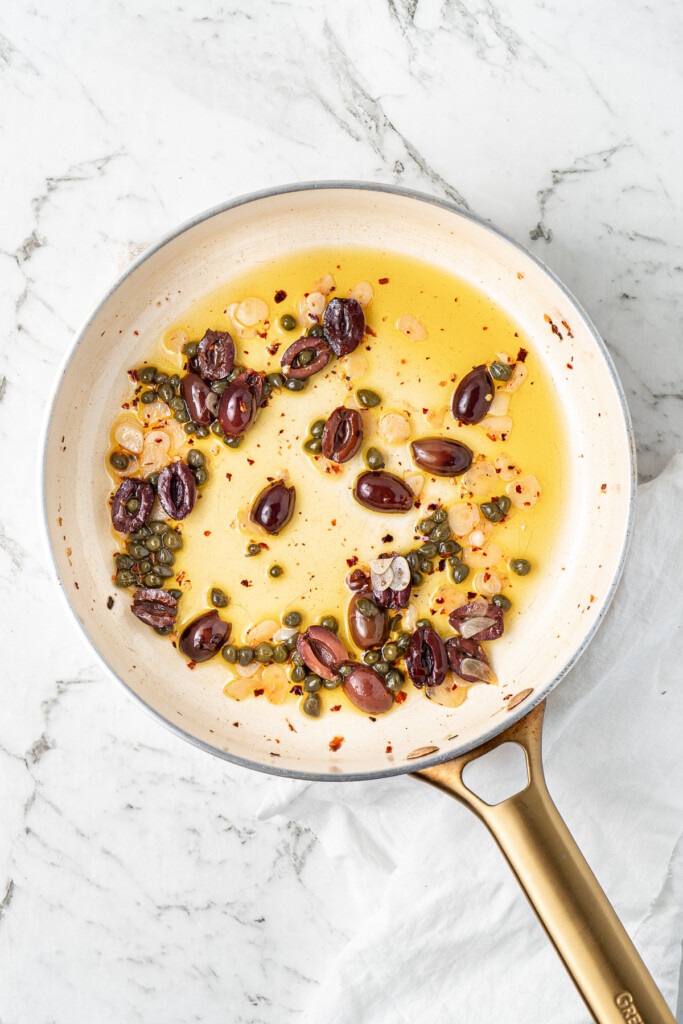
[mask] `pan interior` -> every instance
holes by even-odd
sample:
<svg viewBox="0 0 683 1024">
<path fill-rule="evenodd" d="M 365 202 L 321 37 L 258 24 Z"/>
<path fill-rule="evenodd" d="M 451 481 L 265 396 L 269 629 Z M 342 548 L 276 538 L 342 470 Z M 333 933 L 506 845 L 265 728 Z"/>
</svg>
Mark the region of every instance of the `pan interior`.
<svg viewBox="0 0 683 1024">
<path fill-rule="evenodd" d="M 151 253 L 113 290 L 84 329 L 61 381 L 48 430 L 45 458 L 45 496 L 48 533 L 64 591 L 83 629 L 110 669 L 150 710 L 191 739 L 226 757 L 269 771 L 318 776 L 365 776 L 409 769 L 469 749 L 531 707 L 555 684 L 590 636 L 610 599 L 621 564 L 629 530 L 632 486 L 630 438 L 621 393 L 609 361 L 590 323 L 565 290 L 528 255 L 486 226 L 443 206 L 399 193 L 334 187 L 267 195 L 220 211 L 186 228 Z M 500 686 L 474 686 L 462 707 L 447 710 L 424 700 L 410 702 L 411 715 L 393 714 L 375 721 L 349 711 L 329 725 L 254 699 L 236 703 L 222 695 L 220 664 L 191 674 L 173 649 L 146 630 L 131 628 L 127 600 L 106 608 L 111 592 L 111 546 L 102 470 L 116 398 L 111 382 L 121 380 L 168 324 L 226 280 L 225 267 L 247 269 L 301 250 L 312 237 L 316 248 L 360 246 L 405 254 L 436 265 L 473 284 L 521 325 L 559 396 L 569 426 L 567 467 L 561 467 L 564 516 L 546 577 L 527 611 L 495 646 Z M 329 747 L 335 734 L 345 740 L 336 751 Z M 415 760 L 407 756 L 423 747 L 429 751 Z M 510 710 L 517 694 L 531 692 Z"/>
</svg>

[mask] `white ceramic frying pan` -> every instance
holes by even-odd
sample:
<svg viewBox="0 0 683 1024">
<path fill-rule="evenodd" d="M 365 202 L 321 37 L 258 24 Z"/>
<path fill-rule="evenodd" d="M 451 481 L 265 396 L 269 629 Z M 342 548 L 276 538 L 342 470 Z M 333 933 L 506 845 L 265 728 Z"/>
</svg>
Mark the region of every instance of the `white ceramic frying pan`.
<svg viewBox="0 0 683 1024">
<path fill-rule="evenodd" d="M 633 517 L 634 473 L 633 441 L 624 396 L 605 346 L 582 309 L 555 277 L 532 256 L 491 227 L 431 197 L 389 187 L 347 183 L 324 183 L 289 187 L 242 198 L 196 218 L 145 252 L 96 308 L 76 338 L 60 378 L 46 429 L 43 482 L 46 529 L 60 584 L 80 627 L 105 667 L 156 719 L 208 752 L 262 772 L 319 780 L 359 780 L 411 771 L 468 804 L 489 826 L 596 1020 L 607 1024 L 628 1021 L 675 1022 L 546 792 L 540 758 L 542 701 L 583 652 L 610 604 L 624 561 Z M 472 283 L 511 314 L 532 339 L 534 350 L 557 391 L 569 425 L 569 459 L 561 479 L 566 514 L 547 573 L 553 587 L 540 585 L 531 607 L 496 644 L 496 668 L 502 685 L 474 687 L 464 704 L 454 710 L 417 700 L 392 731 L 392 753 L 386 754 L 386 738 L 367 717 L 350 713 L 343 720 L 344 743 L 337 752 L 330 751 L 328 730 L 301 715 L 292 733 L 280 708 L 255 699 L 226 707 L 220 663 L 191 674 L 173 649 L 133 621 L 125 600 L 106 607 L 112 591 L 107 479 L 101 469 L 108 450 L 110 421 L 124 394 L 127 372 L 171 322 L 226 279 L 226 268 L 243 269 L 303 249 L 311 238 L 317 247 L 365 246 L 403 253 L 437 265 Z M 527 751 L 528 788 L 494 807 L 469 792 L 460 777 L 465 763 L 509 739 Z M 240 729 L 232 726 L 238 706 Z"/>
</svg>

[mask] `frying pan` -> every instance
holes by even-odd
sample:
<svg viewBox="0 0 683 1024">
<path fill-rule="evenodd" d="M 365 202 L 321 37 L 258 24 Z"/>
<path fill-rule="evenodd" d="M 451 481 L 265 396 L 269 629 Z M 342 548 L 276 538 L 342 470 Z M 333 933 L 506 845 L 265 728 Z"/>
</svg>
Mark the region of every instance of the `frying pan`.
<svg viewBox="0 0 683 1024">
<path fill-rule="evenodd" d="M 46 426 L 42 483 L 46 532 L 61 590 L 90 645 L 110 674 L 143 706 L 177 734 L 210 753 L 258 771 L 307 779 L 349 781 L 411 772 L 471 807 L 492 833 L 593 1016 L 601 1024 L 675 1021 L 551 800 L 544 782 L 541 755 L 543 700 L 580 656 L 606 613 L 622 570 L 632 524 L 635 470 L 630 422 L 622 390 L 605 346 L 580 306 L 545 266 L 493 227 L 437 199 L 402 189 L 360 183 L 332 182 L 291 186 L 240 198 L 197 217 L 142 254 L 98 305 L 77 336 L 60 376 Z M 111 543 L 107 509 L 108 483 L 102 470 L 112 413 L 125 397 L 126 371 L 189 306 L 224 282 L 231 269 L 242 271 L 305 248 L 313 238 L 317 247 L 366 246 L 410 255 L 447 269 L 487 294 L 525 329 L 560 400 L 568 425 L 568 464 L 557 468 L 566 516 L 559 524 L 546 576 L 553 586 L 539 585 L 535 601 L 496 644 L 496 664 L 501 686 L 475 686 L 462 706 L 453 710 L 425 701 L 410 702 L 410 714 L 391 715 L 381 731 L 365 716 L 350 713 L 334 723 L 345 738 L 339 750 L 331 751 L 329 729 L 297 715 L 296 732 L 289 729 L 283 709 L 255 699 L 235 704 L 222 696 L 223 669 L 211 662 L 191 674 L 172 648 L 133 622 L 124 599 L 111 607 Z M 519 793 L 492 807 L 466 788 L 462 772 L 467 763 L 505 742 L 519 743 L 526 755 L 529 784 Z"/>
</svg>

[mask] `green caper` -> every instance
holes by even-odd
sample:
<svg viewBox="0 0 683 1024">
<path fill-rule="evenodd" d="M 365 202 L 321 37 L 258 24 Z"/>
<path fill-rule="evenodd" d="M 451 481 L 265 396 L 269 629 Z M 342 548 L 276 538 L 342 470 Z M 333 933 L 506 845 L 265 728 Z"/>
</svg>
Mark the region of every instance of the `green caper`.
<svg viewBox="0 0 683 1024">
<path fill-rule="evenodd" d="M 214 435 L 220 438 L 224 438 L 224 433 L 223 429 L 218 420 L 214 420 L 214 421 L 211 425 L 211 430 Z"/>
<path fill-rule="evenodd" d="M 146 366 L 137 371 L 137 375 L 140 381 L 148 384 L 154 382 L 157 371 L 155 366 Z"/>
<path fill-rule="evenodd" d="M 432 514 L 431 518 L 438 524 L 445 523 L 448 517 L 448 514 L 446 510 L 442 508 L 437 508 Z"/>
<path fill-rule="evenodd" d="M 432 562 L 426 558 L 422 558 L 420 564 L 420 571 L 425 574 L 428 574 L 432 572 L 433 568 Z"/>
<path fill-rule="evenodd" d="M 194 358 L 198 352 L 199 344 L 196 342 L 188 342 L 183 346 L 182 350 L 183 354 L 190 358 Z"/>
<path fill-rule="evenodd" d="M 158 400 L 158 396 L 155 390 L 148 390 L 142 392 L 140 396 L 141 402 L 144 404 L 152 404 Z"/>
<path fill-rule="evenodd" d="M 435 522 L 433 518 L 426 518 L 419 521 L 417 525 L 417 531 L 423 535 L 431 533 L 435 528 L 437 524 Z"/>
<path fill-rule="evenodd" d="M 463 548 L 458 542 L 454 540 L 453 543 L 455 544 L 456 548 L 452 555 L 456 556 L 459 560 L 461 557 L 463 552 Z"/>
<path fill-rule="evenodd" d="M 201 468 L 194 470 L 193 475 L 197 486 L 203 486 L 207 482 L 208 478 L 208 471 L 204 468 Z"/>
<path fill-rule="evenodd" d="M 117 587 L 126 588 L 134 584 L 137 579 L 136 575 L 128 569 L 123 569 L 116 573 L 114 582 Z"/>
<path fill-rule="evenodd" d="M 195 434 L 198 428 L 198 424 L 191 420 L 187 420 L 187 421 L 183 423 L 183 429 L 187 435 Z"/>
<path fill-rule="evenodd" d="M 155 573 L 163 579 L 171 579 L 174 575 L 174 570 L 166 565 L 157 565 L 155 568 Z"/>
<path fill-rule="evenodd" d="M 420 565 L 420 557 L 419 553 L 415 550 L 410 550 L 405 557 L 411 570 L 418 570 Z"/>
<path fill-rule="evenodd" d="M 149 553 L 146 547 L 142 544 L 138 542 L 128 542 L 128 552 L 136 561 L 140 561 L 146 558 Z"/>
<path fill-rule="evenodd" d="M 281 328 L 286 331 L 290 331 L 294 330 L 297 326 L 297 322 L 294 316 L 290 314 L 284 314 L 280 319 L 279 323 Z"/>
<path fill-rule="evenodd" d="M 318 324 L 313 324 L 306 332 L 307 336 L 318 338 L 322 338 L 324 335 L 324 331 L 322 325 Z"/>
<path fill-rule="evenodd" d="M 140 505 L 140 501 L 136 498 L 132 496 L 125 504 L 126 510 L 132 514 L 136 513 L 139 509 Z"/>
<path fill-rule="evenodd" d="M 391 669 L 391 665 L 385 660 L 380 660 L 375 663 L 373 667 L 376 672 L 385 677 Z"/>
<path fill-rule="evenodd" d="M 326 423 L 325 419 L 318 419 L 309 426 L 309 432 L 312 437 L 317 438 L 321 437 L 323 433 Z"/>
<path fill-rule="evenodd" d="M 157 385 L 162 385 L 168 382 L 169 378 L 168 374 L 162 371 L 157 370 L 154 380 Z"/>
<path fill-rule="evenodd" d="M 174 411 L 174 419 L 178 422 L 184 425 L 188 423 L 190 418 L 188 412 L 184 409 Z"/>
<path fill-rule="evenodd" d="M 369 389 L 359 389 L 356 393 L 358 404 L 365 408 L 372 408 L 380 404 L 381 400 L 380 396 L 375 392 Z"/>
<path fill-rule="evenodd" d="M 161 565 L 170 566 L 174 565 L 175 559 L 173 552 L 163 546 L 156 554 L 155 557 L 157 564 Z"/>
<path fill-rule="evenodd" d="M 256 661 L 263 664 L 269 663 L 272 659 L 273 653 L 273 648 L 271 644 L 267 642 L 262 642 L 257 645 L 255 652 Z"/>
<path fill-rule="evenodd" d="M 437 552 L 437 544 L 431 541 L 428 541 L 422 544 L 418 550 L 423 559 L 430 559 L 436 556 Z"/>
<path fill-rule="evenodd" d="M 329 690 L 337 688 L 341 683 L 341 677 L 335 677 L 330 680 L 323 680 L 323 687 Z"/>
<path fill-rule="evenodd" d="M 469 567 L 462 563 L 460 563 L 454 566 L 451 566 L 451 576 L 453 583 L 458 584 L 463 582 L 469 574 Z"/>
<path fill-rule="evenodd" d="M 423 627 L 427 628 L 431 628 L 432 624 L 430 619 L 426 617 L 418 619 L 416 623 L 417 628 Z"/>
<path fill-rule="evenodd" d="M 254 659 L 254 652 L 252 648 L 248 646 L 244 646 L 238 649 L 237 656 L 238 662 L 242 667 L 246 667 L 251 664 Z"/>
<path fill-rule="evenodd" d="M 399 614 L 392 617 L 390 621 L 390 632 L 395 633 L 399 631 L 402 623 L 402 616 Z"/>
<path fill-rule="evenodd" d="M 234 363 L 231 372 L 228 374 L 227 379 L 230 382 L 240 375 L 245 372 L 245 367 L 240 364 Z"/>
<path fill-rule="evenodd" d="M 309 454 L 319 454 L 322 450 L 322 442 L 320 438 L 316 437 L 311 437 L 306 440 L 303 445 L 303 450 Z"/>
<path fill-rule="evenodd" d="M 481 504 L 480 509 L 485 518 L 491 522 L 499 522 L 503 515 L 498 505 L 493 502 L 485 502 Z"/>
<path fill-rule="evenodd" d="M 138 563 L 138 571 L 141 575 L 145 575 L 153 570 L 153 564 L 151 560 L 147 558 Z"/>
<path fill-rule="evenodd" d="M 455 542 L 449 539 L 440 542 L 438 546 L 438 554 L 443 557 L 452 555 L 457 551 L 457 546 Z"/>
<path fill-rule="evenodd" d="M 387 642 L 382 649 L 382 658 L 388 662 L 394 662 L 400 655 L 400 651 L 397 644 L 392 642 Z"/>
<path fill-rule="evenodd" d="M 408 631 L 404 631 L 399 634 L 396 642 L 398 647 L 402 650 L 407 648 L 412 638 L 412 634 Z"/>
<path fill-rule="evenodd" d="M 525 576 L 531 571 L 531 565 L 528 560 L 521 558 L 517 558 L 510 560 L 509 567 L 514 573 L 520 576 Z"/>
<path fill-rule="evenodd" d="M 165 521 L 161 520 L 153 520 L 149 522 L 149 528 L 153 534 L 160 536 L 164 535 L 167 531 L 169 527 Z"/>
<path fill-rule="evenodd" d="M 223 443 L 227 446 L 236 449 L 240 447 L 243 442 L 244 438 L 242 435 L 234 437 L 223 437 Z"/>
<path fill-rule="evenodd" d="M 411 585 L 415 587 L 421 586 L 423 582 L 423 576 L 421 572 L 417 570 L 411 570 Z"/>
<path fill-rule="evenodd" d="M 147 481 L 155 490 L 157 487 L 160 474 L 159 472 L 154 472 L 147 478 Z"/>
<path fill-rule="evenodd" d="M 109 459 L 111 465 L 118 471 L 124 471 L 127 467 L 129 463 L 129 458 L 124 452 L 112 452 Z"/>
<path fill-rule="evenodd" d="M 311 363 L 315 357 L 315 352 L 311 349 L 304 349 L 297 355 L 296 359 L 297 365 L 301 367 L 305 367 Z"/>
<path fill-rule="evenodd" d="M 115 562 L 117 569 L 124 570 L 132 569 L 135 564 L 135 560 L 130 555 L 120 554 L 116 556 Z"/>
<path fill-rule="evenodd" d="M 493 379 L 495 380 L 504 382 L 509 380 L 513 372 L 515 364 L 505 364 L 498 361 L 494 361 L 489 366 L 489 372 Z"/>
<path fill-rule="evenodd" d="M 145 545 L 147 547 L 148 551 L 155 552 L 159 550 L 162 544 L 162 540 L 158 535 L 153 534 L 146 540 Z"/>
<path fill-rule="evenodd" d="M 285 640 L 284 643 L 287 648 L 290 652 L 296 652 L 298 656 L 298 651 L 296 651 L 298 639 L 301 634 L 297 632 Z"/>
<path fill-rule="evenodd" d="M 281 576 L 284 571 L 282 567 L 278 564 L 274 564 L 269 567 L 268 572 L 269 576 L 273 578 L 277 578 Z"/>
<path fill-rule="evenodd" d="M 436 526 L 430 535 L 430 541 L 438 543 L 449 539 L 451 534 L 449 526 L 445 523 Z"/>
<path fill-rule="evenodd" d="M 404 674 L 400 670 L 392 668 L 387 674 L 385 678 L 385 684 L 390 691 L 397 694 L 403 687 L 405 680 Z"/>
<path fill-rule="evenodd" d="M 509 611 L 511 607 L 511 602 L 505 595 L 501 594 L 495 594 L 491 599 L 492 604 L 500 608 L 504 611 Z"/>
<path fill-rule="evenodd" d="M 247 549 L 246 554 L 249 557 L 260 555 L 262 551 L 260 544 L 252 542 L 247 545 Z"/>
<path fill-rule="evenodd" d="M 168 404 L 172 411 L 186 411 L 186 406 L 184 401 L 181 397 L 176 395 L 169 400 L 167 404 Z"/>
<path fill-rule="evenodd" d="M 376 447 L 369 447 L 365 453 L 365 460 L 366 464 L 370 470 L 380 470 L 385 464 L 382 454 Z"/>
<path fill-rule="evenodd" d="M 283 374 L 279 372 L 273 372 L 266 375 L 266 380 L 271 387 L 272 388 L 282 388 L 285 382 L 285 378 Z"/>
<path fill-rule="evenodd" d="M 229 382 L 228 379 L 223 379 L 212 382 L 211 387 L 212 391 L 217 395 L 222 396 L 228 386 Z"/>
<path fill-rule="evenodd" d="M 273 652 L 272 656 L 275 663 L 281 664 L 287 661 L 290 653 L 286 646 L 282 643 L 278 643 L 273 648 Z"/>
<path fill-rule="evenodd" d="M 178 601 L 182 596 L 182 591 L 178 589 L 170 589 L 166 592 L 173 597 Z"/>
<path fill-rule="evenodd" d="M 178 374 L 174 374 L 169 378 L 169 382 L 174 388 L 178 388 L 180 383 L 180 378 Z"/>
<path fill-rule="evenodd" d="M 314 673 L 306 674 L 303 687 L 304 691 L 308 693 L 314 693 L 321 689 L 322 685 L 322 680 L 320 676 Z"/>
<path fill-rule="evenodd" d="M 288 628 L 294 628 L 298 627 L 302 620 L 302 615 L 297 611 L 291 611 L 284 616 L 283 621 L 284 626 Z"/>
<path fill-rule="evenodd" d="M 319 717 L 321 709 L 321 703 L 317 693 L 309 693 L 307 697 L 302 702 L 301 706 L 303 711 L 307 716 L 316 718 Z"/>
<path fill-rule="evenodd" d="M 154 631 L 160 636 L 164 636 L 168 635 L 172 633 L 174 628 L 172 624 L 160 627 L 154 627 Z"/>
<path fill-rule="evenodd" d="M 377 650 L 371 649 L 364 652 L 362 656 L 362 660 L 366 665 L 373 666 L 380 660 L 381 656 L 380 652 Z"/>
<path fill-rule="evenodd" d="M 366 617 L 373 617 L 379 614 L 379 609 L 375 602 L 367 598 L 359 598 L 356 603 L 356 608 L 360 614 Z"/>
<path fill-rule="evenodd" d="M 175 390 L 170 383 L 162 383 L 158 388 L 158 395 L 164 402 L 169 403 L 175 394 Z"/>
<path fill-rule="evenodd" d="M 238 654 L 237 648 L 234 645 L 228 644 L 221 649 L 221 655 L 225 661 L 231 664 L 236 663 Z"/>
<path fill-rule="evenodd" d="M 299 392 L 304 391 L 308 383 L 306 379 L 301 379 L 291 378 L 286 380 L 284 386 L 288 391 Z"/>
<path fill-rule="evenodd" d="M 325 616 L 320 619 L 320 625 L 326 628 L 335 633 L 337 632 L 339 627 L 337 619 L 334 616 L 328 615 Z"/>
<path fill-rule="evenodd" d="M 152 532 L 148 526 L 144 525 L 133 533 L 129 534 L 129 541 L 144 541 L 150 536 Z"/>
<path fill-rule="evenodd" d="M 196 434 L 197 438 L 202 439 L 208 437 L 210 432 L 208 427 L 203 425 L 197 426 Z"/>
<path fill-rule="evenodd" d="M 163 537 L 163 545 L 173 551 L 181 550 L 183 546 L 183 541 L 181 535 L 176 531 L 170 528 Z"/>
<path fill-rule="evenodd" d="M 305 679 L 306 675 L 306 669 L 302 666 L 298 665 L 294 665 L 291 670 L 289 676 L 290 680 L 296 683 L 300 683 Z"/>
<path fill-rule="evenodd" d="M 213 606 L 217 608 L 223 608 L 227 607 L 229 603 L 229 599 L 223 590 L 217 587 L 213 587 L 210 592 L 210 601 Z"/>
<path fill-rule="evenodd" d="M 495 503 L 497 504 L 501 511 L 504 516 L 507 515 L 510 510 L 511 504 L 511 499 L 506 495 L 495 498 Z"/>
<path fill-rule="evenodd" d="M 161 584 L 161 578 L 157 573 L 151 572 L 144 575 L 143 582 L 146 587 L 153 588 L 158 588 Z"/>
<path fill-rule="evenodd" d="M 354 666 L 351 664 L 343 664 L 339 669 L 339 675 L 343 678 L 349 675 L 352 671 Z"/>
</svg>

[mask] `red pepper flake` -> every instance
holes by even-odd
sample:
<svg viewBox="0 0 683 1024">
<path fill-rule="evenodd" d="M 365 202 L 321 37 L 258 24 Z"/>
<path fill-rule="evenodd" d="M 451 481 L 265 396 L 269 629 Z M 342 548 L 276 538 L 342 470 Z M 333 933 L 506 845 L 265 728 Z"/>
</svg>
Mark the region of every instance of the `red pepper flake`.
<svg viewBox="0 0 683 1024">
<path fill-rule="evenodd" d="M 264 688 L 254 689 L 254 696 L 257 697 L 261 696 L 264 692 Z"/>
<path fill-rule="evenodd" d="M 226 475 L 226 478 L 229 482 L 232 478 L 232 473 L 228 472 L 224 475 Z"/>
<path fill-rule="evenodd" d="M 483 331 L 487 331 L 488 329 L 488 327 L 487 326 L 483 326 L 482 329 Z"/>
<path fill-rule="evenodd" d="M 204 532 L 204 536 L 210 536 L 212 531 L 210 530 L 205 530 Z"/>
<path fill-rule="evenodd" d="M 236 721 L 236 722 L 231 723 L 233 724 L 233 727 L 239 727 L 240 725 L 240 723 Z"/>
<path fill-rule="evenodd" d="M 350 568 L 351 567 L 355 566 L 358 562 L 359 560 L 357 556 L 354 556 L 346 560 L 347 564 Z"/>
<path fill-rule="evenodd" d="M 332 706 L 330 709 L 331 712 L 336 712 L 340 710 L 341 710 L 341 705 L 334 705 L 336 706 Z"/>
<path fill-rule="evenodd" d="M 435 599 L 435 603 L 438 604 L 443 604 L 445 601 L 446 600 L 442 597 L 440 597 Z"/>
<path fill-rule="evenodd" d="M 517 354 L 516 360 L 520 362 L 524 363 L 528 355 L 528 351 L 521 346 Z"/>
<path fill-rule="evenodd" d="M 246 461 L 247 461 L 249 465 L 253 465 L 254 464 L 254 460 L 249 458 L 248 457 Z"/>
<path fill-rule="evenodd" d="M 187 665 L 188 669 L 193 670 L 194 670 L 196 666 L 196 662 L 192 661 L 189 661 Z"/>
<path fill-rule="evenodd" d="M 287 719 L 286 720 L 287 724 L 289 728 L 292 732 L 296 733 L 297 731 L 291 722 Z"/>
<path fill-rule="evenodd" d="M 252 584 L 246 579 L 244 579 L 240 581 L 242 586 L 249 588 Z"/>
<path fill-rule="evenodd" d="M 385 752 L 387 754 L 392 753 L 393 749 L 391 743 L 388 743 L 386 747 Z"/>
<path fill-rule="evenodd" d="M 390 534 L 386 534 L 382 539 L 382 543 L 390 543 L 394 540 L 393 535 Z"/>
<path fill-rule="evenodd" d="M 336 519 L 332 519 L 331 522 L 331 526 L 333 526 L 333 527 L 337 525 L 337 521 Z"/>
<path fill-rule="evenodd" d="M 290 693 L 291 693 L 297 696 L 301 696 L 303 692 L 302 687 L 296 684 L 290 688 Z"/>
<path fill-rule="evenodd" d="M 595 599 L 595 596 L 591 594 L 590 597 L 590 603 L 593 603 Z"/>
<path fill-rule="evenodd" d="M 401 691 L 396 695 L 395 700 L 396 704 L 402 704 L 407 698 L 405 691 Z"/>
<path fill-rule="evenodd" d="M 607 489 L 607 484 L 605 483 L 604 482 L 601 486 L 601 492 L 605 493 Z"/>
<path fill-rule="evenodd" d="M 330 750 L 335 752 L 339 750 L 341 746 L 344 741 L 344 737 L 335 736 L 329 743 Z"/>
<path fill-rule="evenodd" d="M 279 350 L 280 344 L 278 341 L 267 348 L 268 353 L 273 357 L 277 352 Z"/>
<path fill-rule="evenodd" d="M 366 334 L 372 336 L 370 337 L 375 337 L 377 336 L 375 331 L 366 324 L 365 331 Z"/>
<path fill-rule="evenodd" d="M 574 336 L 572 332 L 570 327 L 566 321 L 562 320 L 562 324 L 565 328 L 567 332 L 568 336 L 568 337 L 573 338 Z"/>
<path fill-rule="evenodd" d="M 384 277 L 379 279 L 378 278 L 378 283 L 382 285 L 389 283 L 389 279 L 388 277 Z"/>
<path fill-rule="evenodd" d="M 425 416 L 428 412 L 429 411 L 428 408 L 424 407 L 423 406 L 422 411 Z"/>
<path fill-rule="evenodd" d="M 519 484 L 515 486 L 515 489 L 516 493 L 521 493 L 522 488 L 521 487 Z"/>
<path fill-rule="evenodd" d="M 524 278 L 524 274 L 521 272 L 517 272 L 517 278 L 521 280 L 522 279 Z"/>
<path fill-rule="evenodd" d="M 287 295 L 286 291 L 280 289 L 275 293 L 274 298 L 275 303 L 279 304 L 286 299 Z"/>
</svg>

